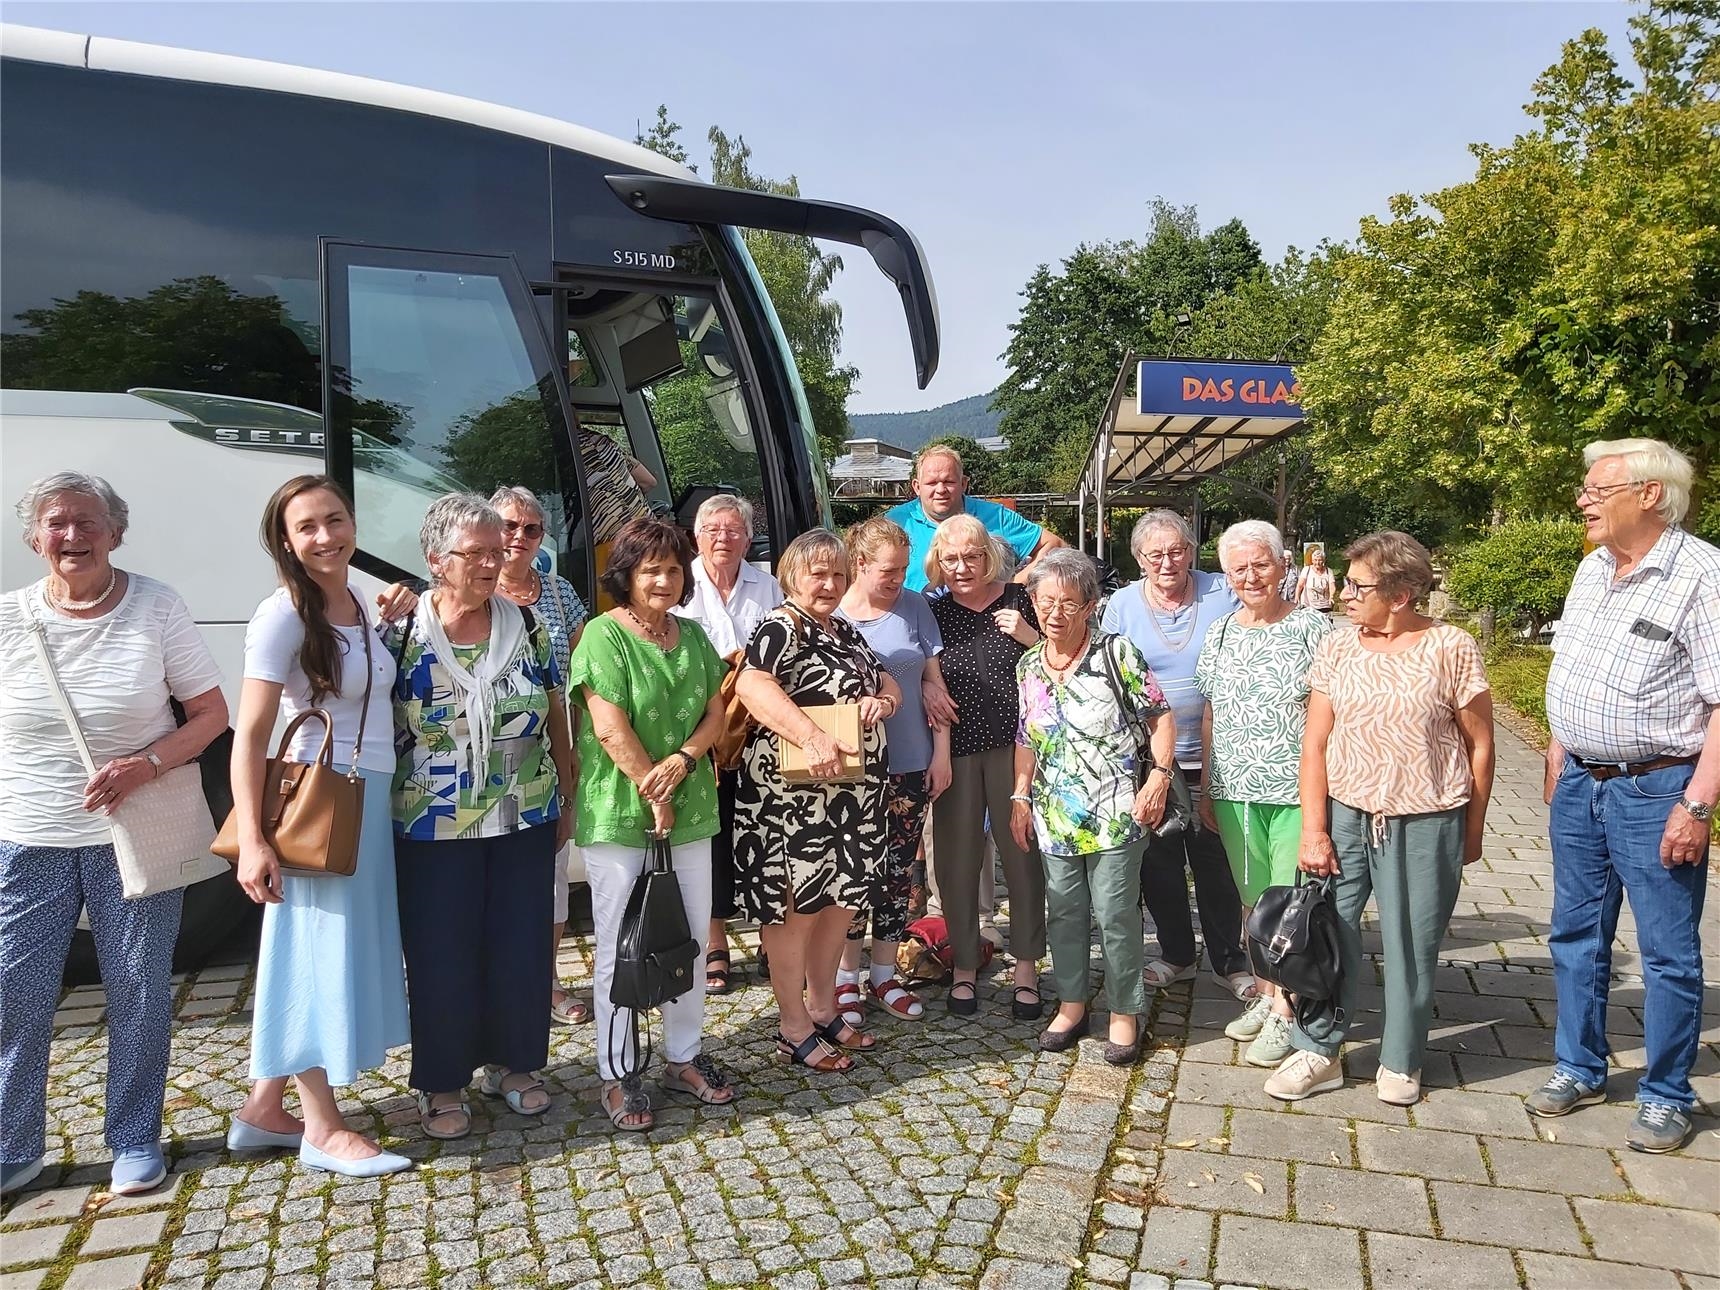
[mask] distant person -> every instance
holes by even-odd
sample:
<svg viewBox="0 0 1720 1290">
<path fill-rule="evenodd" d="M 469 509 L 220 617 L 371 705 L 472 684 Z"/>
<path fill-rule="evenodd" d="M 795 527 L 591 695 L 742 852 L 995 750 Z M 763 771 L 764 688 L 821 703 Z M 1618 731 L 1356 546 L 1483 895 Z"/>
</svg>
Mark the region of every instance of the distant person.
<svg viewBox="0 0 1720 1290">
<path fill-rule="evenodd" d="M 1324 613 L 1330 613 L 1334 605 L 1336 590 L 1335 577 L 1332 571 L 1328 568 L 1324 548 L 1316 545 L 1311 552 L 1311 565 L 1303 570 L 1299 578 L 1295 598 L 1297 605 Z"/>
<path fill-rule="evenodd" d="M 1281 565 L 1283 572 L 1279 586 L 1279 597 L 1295 606 L 1299 583 L 1299 573 L 1295 566 L 1295 558 L 1292 550 L 1286 549 L 1283 553 Z"/>
<path fill-rule="evenodd" d="M 906 584 L 909 590 L 926 592 L 925 560 L 938 524 L 954 515 L 965 513 L 979 520 L 988 532 L 1002 539 L 1014 554 L 1018 563 L 1012 580 L 1022 583 L 1033 561 L 1048 550 L 1066 545 L 1063 540 L 1012 510 L 997 503 L 967 496 L 964 466 L 958 451 L 947 445 L 931 445 L 917 453 L 911 483 L 917 498 L 890 509 L 884 514 L 908 533 L 910 549 Z"/>
<path fill-rule="evenodd" d="M 1630 898 L 1643 963 L 1646 1070 L 1637 1088 L 1638 1111 L 1625 1136 L 1633 1150 L 1660 1153 L 1678 1149 L 1692 1132 L 1690 1067 L 1702 1055 L 1703 962 L 1699 928 L 1709 876 L 1711 814 L 1720 789 L 1720 551 L 1683 530 L 1694 473 L 1685 456 L 1655 439 L 1592 442 L 1583 453 L 1588 469 L 1576 500 L 1594 549 L 1578 566 L 1564 609 L 1545 697 L 1551 731 L 1546 770 L 1555 884 L 1550 943 L 1558 1001 L 1554 1072 L 1526 1103 L 1537 1116 L 1556 1116 L 1605 1098 L 1609 1051 L 1606 1024 L 1613 934 L 1623 897 Z"/>
</svg>

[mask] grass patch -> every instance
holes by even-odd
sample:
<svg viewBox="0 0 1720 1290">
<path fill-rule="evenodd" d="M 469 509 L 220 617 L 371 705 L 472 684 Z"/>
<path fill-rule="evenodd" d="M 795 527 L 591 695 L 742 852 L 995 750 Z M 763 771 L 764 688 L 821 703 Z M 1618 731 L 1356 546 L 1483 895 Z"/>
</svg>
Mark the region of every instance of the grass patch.
<svg viewBox="0 0 1720 1290">
<path fill-rule="evenodd" d="M 1550 647 L 1511 644 L 1496 646 L 1486 659 L 1486 671 L 1496 700 L 1504 702 L 1547 736 L 1547 721 L 1545 703 L 1546 682 L 1552 659 Z"/>
</svg>

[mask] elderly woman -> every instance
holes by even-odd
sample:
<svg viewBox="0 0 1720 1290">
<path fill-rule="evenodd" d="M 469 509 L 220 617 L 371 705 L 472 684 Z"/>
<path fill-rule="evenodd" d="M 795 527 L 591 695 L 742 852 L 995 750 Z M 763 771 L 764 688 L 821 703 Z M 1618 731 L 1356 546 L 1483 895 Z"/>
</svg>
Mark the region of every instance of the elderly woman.
<svg viewBox="0 0 1720 1290">
<path fill-rule="evenodd" d="M 1298 777 L 1309 692 L 1308 673 L 1314 654 L 1330 627 L 1327 616 L 1296 607 L 1284 597 L 1278 573 L 1284 551 L 1279 530 L 1264 521 L 1250 520 L 1232 526 L 1218 539 L 1219 562 L 1242 607 L 1221 619 L 1207 637 L 1197 663 L 1196 680 L 1205 698 L 1201 758 L 1210 775 L 1201 806 L 1202 821 L 1221 837 L 1245 911 L 1252 908 L 1267 887 L 1294 884 L 1301 830 Z M 1269 982 L 1257 978 L 1258 996 L 1224 1031 L 1231 1039 L 1251 1041 L 1245 1059 L 1257 1066 L 1276 1067 L 1290 1052 L 1291 1002 Z"/>
<path fill-rule="evenodd" d="M 1198 544 L 1191 526 L 1173 510 L 1150 510 L 1139 519 L 1130 544 L 1144 576 L 1111 596 L 1102 619 L 1103 630 L 1127 636 L 1146 659 L 1172 707 L 1178 735 L 1177 760 L 1197 801 L 1204 781 L 1200 737 L 1204 700 L 1194 677 L 1199 654 L 1211 628 L 1239 604 L 1222 575 L 1203 572 L 1195 567 Z M 1199 959 L 1189 907 L 1187 874 L 1192 870 L 1196 899 L 1207 956 L 1215 977 L 1240 1000 L 1250 1001 L 1256 991 L 1242 944 L 1241 902 L 1222 845 L 1214 833 L 1197 825 L 1177 836 L 1151 839 L 1140 876 L 1145 906 L 1154 923 L 1161 954 L 1146 965 L 1145 980 L 1156 989 L 1195 978 Z"/>
<path fill-rule="evenodd" d="M 127 531 L 129 508 L 104 479 L 68 471 L 32 483 L 16 506 L 26 541 L 46 563 L 45 577 L 0 601 L 0 743 L 7 769 L 0 777 L 0 1115 L 0 1193 L 23 1187 L 43 1169 L 47 1086 L 52 1026 L 67 950 L 81 910 L 87 909 L 101 965 L 109 1032 L 105 1108 L 106 1141 L 114 1153 L 110 1191 L 123 1195 L 149 1191 L 167 1178 L 160 1138 L 172 1016 L 171 964 L 183 894 L 176 887 L 125 900 L 107 815 L 169 770 L 192 761 L 228 724 L 218 669 L 179 594 L 152 578 L 117 569 L 109 560 Z M 31 641 L 38 630 L 73 709 L 81 715 L 97 772 L 88 774 Z M 187 721 L 177 726 L 169 699 L 181 703 Z"/>
<path fill-rule="evenodd" d="M 1016 667 L 1024 651 L 1040 639 L 1026 587 L 1003 579 L 1001 546 L 973 516 L 955 515 L 939 524 L 924 564 L 928 587 L 948 587 L 949 594 L 931 602 L 943 642 L 942 673 L 959 714 L 951 734 L 952 778 L 933 815 L 934 861 L 954 962 L 946 1007 L 958 1016 L 976 1013 L 980 931 L 978 909 L 980 868 L 989 815 L 992 836 L 1004 866 L 1010 897 L 1010 952 L 1014 960 L 1012 1013 L 1019 1020 L 1035 1020 L 1043 1013 L 1038 987 L 1038 961 L 1045 953 L 1045 874 L 1033 845 L 1020 843 L 1009 826 L 1019 705 Z"/>
<path fill-rule="evenodd" d="M 557 667 L 564 677 L 573 648 L 589 613 L 572 584 L 552 571 L 540 571 L 538 564 L 546 528 L 546 513 L 533 491 L 518 485 L 498 488 L 488 501 L 502 519 L 506 557 L 497 582 L 498 595 L 531 611 L 547 627 Z M 556 852 L 552 891 L 552 979 L 550 1017 L 557 1025 L 579 1024 L 592 1019 L 587 1005 L 564 989 L 556 969 L 568 911 L 568 897 L 573 843 L 565 843 Z"/>
<path fill-rule="evenodd" d="M 735 860 L 743 907 L 760 926 L 779 1012 L 778 1058 L 821 1072 L 847 1071 L 854 1063 L 841 1049 L 868 1050 L 877 1040 L 839 1016 L 833 993 L 849 925 L 869 907 L 887 860 L 886 808 L 888 769 L 884 720 L 901 709 L 902 692 L 853 625 L 836 615 L 848 582 L 848 554 L 839 536 L 819 528 L 794 539 L 780 559 L 779 572 L 788 601 L 762 618 L 747 648 L 737 692 L 759 724 L 749 735 L 736 805 Z M 840 704 L 857 704 L 862 730 L 859 749 L 828 735 L 806 710 Z M 779 739 L 800 748 L 814 781 L 788 781 L 780 774 Z M 843 755 L 859 754 L 864 759 L 864 777 L 854 782 L 818 783 L 841 773 Z"/>
<path fill-rule="evenodd" d="M 280 586 L 259 604 L 247 627 L 244 670 L 231 766 L 239 849 L 237 877 L 246 894 L 265 907 L 253 1011 L 250 1095 L 229 1126 L 228 1148 L 237 1151 L 295 1147 L 307 1168 L 368 1178 L 409 1168 L 412 1162 L 346 1127 L 333 1090 L 384 1064 L 388 1049 L 405 1044 L 409 1036 L 388 798 L 395 764 L 390 704 L 395 662 L 376 636 L 349 573 L 357 541 L 352 505 L 343 489 L 328 476 L 305 475 L 282 484 L 265 505 L 260 542 L 274 564 Z M 277 716 L 289 720 L 315 707 L 328 715 L 329 727 L 313 722 L 301 727 L 289 754 L 297 761 L 312 761 L 325 736 L 333 741 L 338 771 L 354 771 L 364 783 L 358 864 L 346 878 L 284 873 L 263 831 L 265 768 Z M 286 1112 L 281 1102 L 288 1076 L 295 1077 L 305 1118 L 302 1123 Z"/>
<path fill-rule="evenodd" d="M 574 654 L 569 684 L 580 686 L 576 702 L 589 718 L 580 723 L 576 839 L 586 853 L 595 927 L 598 1060 L 603 1108 L 616 1128 L 644 1132 L 655 1121 L 644 1091 L 630 1029 L 618 1025 L 611 994 L 619 932 L 629 896 L 642 870 L 649 833 L 667 834 L 688 925 L 695 936 L 709 924 L 711 899 L 711 839 L 720 828 L 716 784 L 707 752 L 724 727 L 724 706 L 718 692 L 727 669 L 698 624 L 672 613 L 691 594 L 693 551 L 685 535 L 672 521 L 648 517 L 627 521 L 613 541 L 601 582 L 618 606 L 591 622 Z M 726 1075 L 701 1051 L 705 991 L 695 988 L 661 1005 L 667 1068 L 661 1087 L 719 1106 L 735 1097 Z"/>
<path fill-rule="evenodd" d="M 931 802 L 947 788 L 951 777 L 948 723 L 932 728 L 923 697 L 926 688 L 943 689 L 939 661 L 943 640 L 925 597 L 904 588 L 910 548 L 908 533 L 888 518 L 875 517 L 851 528 L 846 537 L 853 580 L 842 600 L 840 614 L 857 629 L 902 692 L 902 707 L 884 720 L 889 751 L 888 860 L 872 904 L 869 982 L 865 991 L 874 1004 L 898 1016 L 915 1020 L 924 1014 L 923 1002 L 896 978 L 897 946 L 906 930 L 913 869 Z M 864 920 L 858 919 L 850 930 L 837 980 L 836 1000 L 845 1020 L 856 1026 L 864 1019 L 859 972 Z"/>
<path fill-rule="evenodd" d="M 747 498 L 720 492 L 703 502 L 696 513 L 694 531 L 698 557 L 693 563 L 691 598 L 675 611 L 699 624 L 714 648 L 731 666 L 739 666 L 743 651 L 762 617 L 784 601 L 777 579 L 745 559 L 752 540 L 754 511 Z M 739 913 L 735 898 L 733 839 L 738 768 L 717 771 L 720 826 L 712 841 L 711 883 L 712 897 L 706 957 L 706 992 L 724 995 L 735 983 L 735 972 L 727 940 L 727 922 Z"/>
<path fill-rule="evenodd" d="M 507 554 L 502 517 L 478 496 L 449 493 L 430 503 L 419 537 L 433 586 L 403 630 L 390 636 L 399 667 L 393 695 L 399 754 L 392 800 L 401 931 L 408 979 L 413 1062 L 409 1077 L 428 1136 L 458 1139 L 471 1129 L 464 1093 L 476 1066 L 485 1065 L 481 1089 L 523 1115 L 543 1114 L 551 1102 L 535 1071 L 547 1062 L 552 961 L 550 894 L 556 851 L 573 827 L 564 788 L 571 783 L 571 748 L 559 669 L 544 621 L 496 592 Z"/>
<path fill-rule="evenodd" d="M 1065 1051 L 1089 1031 L 1090 919 L 1098 922 L 1110 1011 L 1105 1061 L 1122 1066 L 1138 1058 L 1148 1005 L 1142 974 L 1143 949 L 1139 895 L 1141 852 L 1166 808 L 1177 732 L 1162 692 L 1136 649 L 1126 638 L 1094 632 L 1090 626 L 1100 591 L 1094 562 L 1080 551 L 1065 548 L 1049 551 L 1031 566 L 1026 585 L 1045 638 L 1022 655 L 1017 669 L 1021 691 L 1010 821 L 1014 840 L 1025 851 L 1035 836 L 1044 862 L 1048 929 L 1060 1009 L 1038 1041 L 1042 1050 Z M 1148 730 L 1151 750 L 1138 749 L 1133 731 L 1138 722 Z"/>
<path fill-rule="evenodd" d="M 1335 599 L 1335 574 L 1328 568 L 1323 545 L 1315 545 L 1310 553 L 1311 565 L 1300 573 L 1295 596 L 1298 605 L 1323 613 L 1330 613 Z"/>
<path fill-rule="evenodd" d="M 1376 1087 L 1380 1101 L 1407 1106 L 1419 1100 L 1421 1063 L 1431 1016 L 1438 949 L 1457 899 L 1462 867 L 1481 857 L 1485 813 L 1494 770 L 1492 703 L 1479 646 L 1467 633 L 1424 616 L 1415 607 L 1433 585 L 1427 549 L 1406 533 L 1371 533 L 1347 548 L 1348 573 L 1343 586 L 1344 609 L 1358 631 L 1335 631 L 1320 645 L 1309 675 L 1310 697 L 1300 768 L 1300 868 L 1316 876 L 1336 875 L 1336 907 L 1342 921 L 1343 987 L 1337 1008 L 1297 1021 L 1292 1040 L 1295 1050 L 1266 1081 L 1266 1093 L 1287 1102 L 1343 1085 L 1339 1051 L 1346 1036 L 1362 971 L 1360 920 L 1370 892 L 1376 901 L 1382 940 L 1384 1003 Z"/>
</svg>

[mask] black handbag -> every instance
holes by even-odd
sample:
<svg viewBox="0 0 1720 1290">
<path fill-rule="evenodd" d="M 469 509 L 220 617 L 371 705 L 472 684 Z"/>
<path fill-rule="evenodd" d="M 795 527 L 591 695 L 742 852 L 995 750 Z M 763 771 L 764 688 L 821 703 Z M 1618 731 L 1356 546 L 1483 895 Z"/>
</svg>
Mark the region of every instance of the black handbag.
<svg viewBox="0 0 1720 1290">
<path fill-rule="evenodd" d="M 617 1007 L 643 1012 L 682 995 L 693 986 L 700 948 L 689 927 L 667 836 L 651 835 L 647 849 L 647 862 L 631 891 L 619 928 L 610 1001 Z"/>
<path fill-rule="evenodd" d="M 1250 965 L 1256 976 L 1276 984 L 1294 996 L 1297 1021 L 1304 1025 L 1319 1015 L 1330 1015 L 1341 1025 L 1344 1011 L 1337 1004 L 1343 981 L 1339 915 L 1334 904 L 1334 880 L 1330 877 L 1309 879 L 1299 872 L 1295 885 L 1268 887 L 1260 896 L 1247 921 L 1246 936 Z"/>
<path fill-rule="evenodd" d="M 1150 747 L 1150 732 L 1123 683 L 1118 665 L 1109 641 L 1104 641 L 1100 651 L 1106 676 L 1125 723 L 1132 735 L 1137 751 L 1136 789 L 1140 788 L 1154 768 Z M 1168 768 L 1170 782 L 1163 815 L 1158 825 L 1150 831 L 1160 838 L 1176 838 L 1188 831 L 1195 819 L 1191 795 L 1184 773 L 1173 758 Z"/>
</svg>

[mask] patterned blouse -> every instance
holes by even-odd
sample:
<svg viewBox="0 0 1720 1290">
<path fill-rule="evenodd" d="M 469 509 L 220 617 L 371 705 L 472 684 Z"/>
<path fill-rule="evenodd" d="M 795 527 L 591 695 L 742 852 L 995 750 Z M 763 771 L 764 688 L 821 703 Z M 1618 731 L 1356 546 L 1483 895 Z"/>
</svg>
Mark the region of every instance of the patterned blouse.
<svg viewBox="0 0 1720 1290">
<path fill-rule="evenodd" d="M 1043 640 L 1028 649 L 1019 661 L 1020 713 L 1015 743 L 1032 749 L 1036 757 L 1032 811 L 1041 852 L 1047 855 L 1083 855 L 1130 846 L 1145 835 L 1131 814 L 1141 757 L 1116 690 L 1107 675 L 1102 654 L 1110 653 L 1130 704 L 1144 721 L 1169 710 L 1165 696 L 1138 649 L 1125 637 L 1098 632 L 1080 662 L 1062 684 L 1055 681 L 1045 663 Z"/>
<path fill-rule="evenodd" d="M 1299 771 L 1309 692 L 1308 674 L 1314 655 L 1330 628 L 1329 619 L 1312 609 L 1298 608 L 1270 626 L 1242 627 L 1228 614 L 1208 632 L 1196 666 L 1196 681 L 1211 706 L 1213 726 L 1209 792 L 1214 800 L 1294 806 L 1299 800 Z"/>
<path fill-rule="evenodd" d="M 393 784 L 393 814 L 396 836 L 425 841 L 501 836 L 558 819 L 558 780 L 548 738 L 549 692 L 561 689 L 562 677 L 545 623 L 535 615 L 517 657 L 504 680 L 507 692 L 496 704 L 486 780 L 477 786 L 458 759 L 466 716 L 453 681 L 423 635 L 422 619 L 415 614 L 403 639 L 399 627 L 390 632 L 387 643 L 400 662 L 393 692 L 398 761 Z M 454 646 L 456 657 L 469 671 L 490 646 L 488 641 L 470 646 Z M 434 612 L 427 603 L 421 612 Z"/>
</svg>

